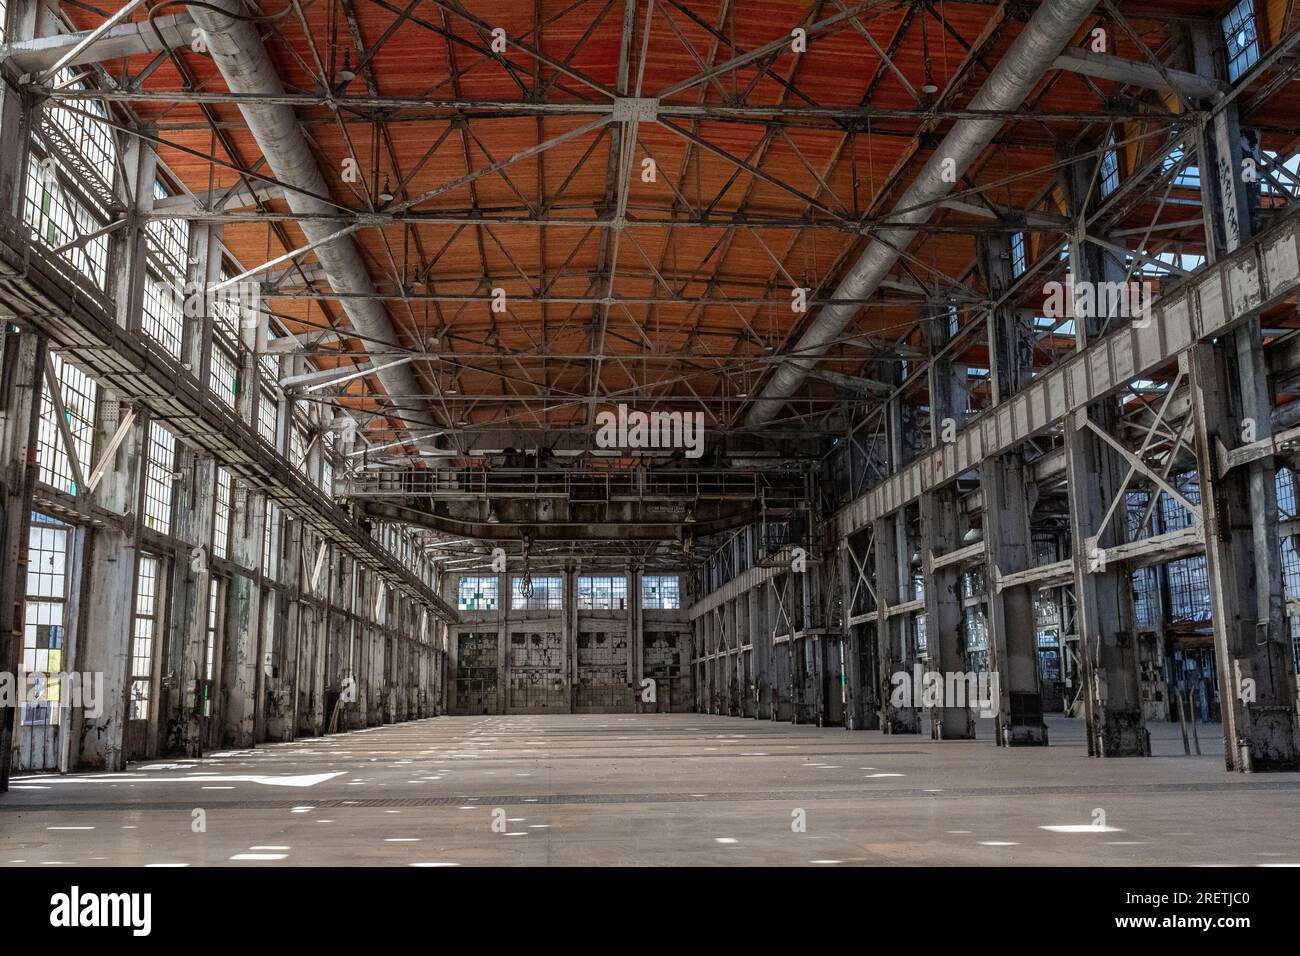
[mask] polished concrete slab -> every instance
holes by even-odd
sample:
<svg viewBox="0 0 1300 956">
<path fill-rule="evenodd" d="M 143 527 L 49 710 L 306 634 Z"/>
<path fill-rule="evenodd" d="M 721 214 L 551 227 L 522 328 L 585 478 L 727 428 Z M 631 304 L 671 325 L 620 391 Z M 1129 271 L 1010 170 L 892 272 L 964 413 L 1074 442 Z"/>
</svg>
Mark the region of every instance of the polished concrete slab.
<svg viewBox="0 0 1300 956">
<path fill-rule="evenodd" d="M 951 741 L 693 714 L 445 717 L 243 750 L 218 751 L 201 760 L 171 759 L 132 764 L 124 774 L 37 775 L 15 778 L 11 793 L 0 796 L 0 866 L 142 865 L 785 865 L 922 864 L 999 865 L 1300 865 L 1300 774 L 1246 776 L 1224 771 L 1218 725 L 1199 727 L 1203 756 L 1185 757 L 1177 724 L 1153 724 L 1154 758 L 1088 759 L 1079 721 L 1049 717 L 1049 749 L 996 748 L 983 721 L 980 741 Z"/>
</svg>

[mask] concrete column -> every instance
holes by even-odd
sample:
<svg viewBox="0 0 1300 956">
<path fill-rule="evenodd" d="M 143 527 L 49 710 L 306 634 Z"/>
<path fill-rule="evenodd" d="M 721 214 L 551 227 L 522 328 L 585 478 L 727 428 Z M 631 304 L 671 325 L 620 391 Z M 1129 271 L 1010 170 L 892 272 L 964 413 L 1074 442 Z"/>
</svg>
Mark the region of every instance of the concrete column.
<svg viewBox="0 0 1300 956">
<path fill-rule="evenodd" d="M 279 672 L 276 678 L 267 677 L 271 685 L 265 731 L 267 739 L 286 741 L 294 738 L 299 653 L 302 640 L 303 594 L 303 522 L 285 515 L 282 533 L 288 542 L 287 554 L 279 563 L 278 578 L 285 588 L 275 595 L 276 620 L 273 629 L 273 638 L 279 649 Z"/>
<path fill-rule="evenodd" d="M 255 715 L 257 704 L 258 673 L 261 667 L 259 656 L 262 607 L 259 584 L 261 564 L 262 529 L 266 511 L 265 498 L 250 491 L 242 481 L 233 482 L 233 513 L 230 546 L 231 561 L 239 568 L 231 577 L 227 590 L 226 614 L 222 660 L 221 693 L 222 742 L 225 746 L 248 747 L 255 743 Z"/>
<path fill-rule="evenodd" d="M 31 141 L 34 99 L 26 96 L 7 83 L 0 87 L 0 208 L 19 221 L 23 218 L 27 167 Z M 8 5 L 8 23 L 5 38 L 9 43 L 35 38 L 37 14 L 40 4 L 37 0 L 13 0 Z"/>
<path fill-rule="evenodd" d="M 38 472 L 36 449 L 47 341 L 35 334 L 7 331 L 0 333 L 0 450 L 4 451 L 0 466 L 0 569 L 0 612 L 4 621 L 0 634 L 0 680 L 9 679 L 15 683 L 5 698 L 14 702 L 27 689 L 17 680 L 22 654 L 31 503 Z M 0 793 L 8 789 L 17 706 L 0 706 Z"/>
<path fill-rule="evenodd" d="M 197 756 L 202 755 L 200 683 L 205 659 L 211 558 L 209 545 L 214 520 L 216 463 L 214 459 L 197 457 L 187 451 L 182 459 L 181 477 L 177 486 L 174 534 L 178 540 L 177 555 L 172 567 L 171 606 L 171 623 L 165 644 L 165 669 L 173 675 L 166 713 L 161 714 L 168 751 Z"/>
<path fill-rule="evenodd" d="M 73 739 L 69 761 L 75 766 L 117 771 L 125 768 L 125 733 L 128 711 L 129 669 L 135 605 L 138 521 L 128 519 L 126 515 L 138 515 L 143 477 L 147 416 L 142 415 L 126 431 L 92 496 L 97 507 L 121 519 L 100 525 L 89 531 L 84 559 L 77 630 L 86 639 L 79 642 L 78 670 L 103 674 L 101 713 L 94 718 L 77 712 L 68 731 Z M 93 447 L 101 454 L 130 413 L 111 392 L 102 391 L 100 397 Z"/>
</svg>

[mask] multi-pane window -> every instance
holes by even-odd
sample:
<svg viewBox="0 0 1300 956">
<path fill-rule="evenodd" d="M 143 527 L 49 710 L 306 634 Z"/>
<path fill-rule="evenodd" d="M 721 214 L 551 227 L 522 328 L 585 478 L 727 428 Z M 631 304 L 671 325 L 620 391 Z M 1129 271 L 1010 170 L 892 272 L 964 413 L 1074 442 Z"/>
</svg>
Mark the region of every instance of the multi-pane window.
<svg viewBox="0 0 1300 956">
<path fill-rule="evenodd" d="M 105 201 L 111 200 L 115 171 L 116 150 L 111 129 L 106 124 L 80 114 L 92 113 L 107 119 L 107 111 L 99 100 L 76 100 L 77 113 L 57 102 L 45 103 L 40 123 L 42 134 L 57 143 L 63 153 L 70 154 L 67 161 L 74 162 L 86 178 L 92 181 L 97 193 L 102 193 Z M 74 70 L 69 67 L 60 71 L 54 85 L 61 89 L 88 90 L 88 86 L 82 79 L 73 82 Z"/>
<path fill-rule="evenodd" d="M 181 329 L 183 321 L 183 290 L 186 279 L 189 236 L 189 224 L 185 219 L 155 219 L 147 223 L 144 231 L 146 259 L 146 267 L 150 272 L 145 294 L 144 329 L 175 356 L 179 355 Z M 154 199 L 164 199 L 169 194 L 162 183 L 156 181 L 154 187 Z"/>
<path fill-rule="evenodd" d="M 214 678 L 215 665 L 214 660 L 219 622 L 220 581 L 214 576 L 210 581 L 209 587 L 204 664 L 204 682 L 211 682 Z M 203 689 L 202 713 L 205 718 L 211 716 L 210 686 L 205 685 Z"/>
<path fill-rule="evenodd" d="M 80 113 L 58 103 L 42 104 L 38 111 L 25 184 L 24 219 L 40 241 L 54 248 L 67 246 L 59 255 L 66 263 L 102 289 L 106 286 L 109 237 L 104 234 L 72 246 L 73 241 L 101 230 L 109 222 L 108 207 L 113 201 L 112 185 L 115 172 L 115 148 L 109 127 L 81 113 L 108 116 L 102 102 L 82 99 L 75 104 Z M 72 69 L 61 69 L 55 82 L 60 88 L 87 89 L 84 80 L 74 81 Z"/>
<path fill-rule="evenodd" d="M 1024 273 L 1027 265 L 1025 239 L 1024 232 L 1013 233 L 1010 241 L 1011 269 L 1013 277 L 1018 277 Z"/>
<path fill-rule="evenodd" d="M 623 576 L 579 576 L 577 582 L 577 594 L 578 608 L 582 610 L 624 610 L 627 606 L 627 578 Z"/>
<path fill-rule="evenodd" d="M 560 576 L 527 578 L 517 576 L 512 578 L 511 608 L 519 610 L 558 610 L 563 608 L 563 580 Z"/>
<path fill-rule="evenodd" d="M 262 551 L 262 570 L 264 575 L 268 577 L 274 577 L 275 565 L 275 552 L 274 545 L 276 528 L 279 520 L 280 509 L 268 500 L 266 501 L 265 518 L 263 526 Z"/>
<path fill-rule="evenodd" d="M 72 189 L 60 173 L 53 160 L 47 160 L 34 152 L 29 155 L 24 208 L 24 220 L 33 230 L 38 240 L 51 248 L 63 248 L 60 256 L 70 266 L 102 289 L 106 285 L 109 236 L 101 235 L 77 245 L 67 245 L 79 237 L 96 232 L 106 225 L 106 216 L 96 210 L 85 197 Z"/>
<path fill-rule="evenodd" d="M 1189 162 L 1175 175 L 1173 185 L 1177 187 L 1200 188 L 1200 178 L 1198 165 Z M 1162 165 L 1162 172 L 1167 172 L 1181 162 L 1184 157 L 1184 150 L 1182 146 L 1177 146 L 1169 153 Z"/>
<path fill-rule="evenodd" d="M 1291 153 L 1284 159 L 1277 151 L 1265 149 L 1263 153 L 1263 175 L 1260 182 L 1261 192 L 1266 195 L 1295 197 L 1300 194 L 1300 153 Z"/>
<path fill-rule="evenodd" d="M 145 482 L 145 498 L 144 513 L 146 526 L 162 534 L 169 534 L 172 509 L 172 500 L 174 484 L 173 477 L 176 465 L 176 439 L 166 427 L 157 422 L 150 422 Z"/>
<path fill-rule="evenodd" d="M 307 457 L 309 446 L 306 430 L 296 421 L 291 428 L 290 443 L 290 464 L 303 474 L 307 474 Z"/>
<path fill-rule="evenodd" d="M 97 391 L 96 383 L 75 366 L 65 363 L 57 353 L 49 353 L 64 410 L 64 419 L 72 438 L 75 454 L 84 474 L 90 465 L 94 426 Z M 41 481 L 69 494 L 77 493 L 65 442 L 58 426 L 56 409 L 48 388 L 43 388 L 41 414 L 38 430 L 38 456 Z"/>
<path fill-rule="evenodd" d="M 498 606 L 498 578 L 494 576 L 461 576 L 458 588 L 458 610 L 495 610 Z"/>
<path fill-rule="evenodd" d="M 214 338 L 211 355 L 210 376 L 210 390 L 225 404 L 231 408 L 235 408 L 236 398 L 237 369 L 235 353 Z"/>
<path fill-rule="evenodd" d="M 150 220 L 145 226 L 146 276 L 142 329 L 172 356 L 179 359 L 183 324 L 183 289 L 185 284 L 189 237 L 189 224 L 183 218 Z M 154 181 L 154 199 L 167 198 L 168 192 L 161 182 Z"/>
<path fill-rule="evenodd" d="M 1229 79 L 1235 81 L 1258 60 L 1260 53 L 1254 10 L 1252 0 L 1241 0 L 1225 17 L 1222 23 L 1227 53 L 1227 70 Z"/>
<path fill-rule="evenodd" d="M 1100 190 L 1103 198 L 1111 195 L 1119 187 L 1120 177 L 1118 154 L 1113 137 L 1108 141 L 1106 150 L 1102 155 L 1100 167 Z"/>
<path fill-rule="evenodd" d="M 68 575 L 66 567 L 69 530 L 54 519 L 34 514 L 30 530 L 24 615 L 23 672 L 30 686 L 18 688 L 23 691 L 20 720 L 23 725 L 59 724 L 61 691 L 59 675 L 63 671 L 64 619 Z"/>
<path fill-rule="evenodd" d="M 328 495 L 332 494 L 333 484 L 333 462 L 335 439 L 333 431 L 326 430 L 321 434 L 322 448 L 321 490 Z"/>
<path fill-rule="evenodd" d="M 278 408 L 277 397 L 272 389 L 262 388 L 260 392 L 258 406 L 258 431 L 260 436 L 271 445 L 275 446 L 278 417 Z"/>
<path fill-rule="evenodd" d="M 1169 275 L 1173 273 L 1173 268 L 1165 268 L 1160 264 L 1164 264 L 1190 272 L 1197 270 L 1205 263 L 1205 256 L 1197 254 L 1165 251 L 1156 254 L 1151 257 L 1156 262 L 1144 261 L 1141 265 L 1140 270 L 1143 275 L 1158 276 Z"/>
<path fill-rule="evenodd" d="M 647 609 L 676 610 L 681 608 L 680 581 L 679 576 L 653 576 L 647 575 L 642 578 L 642 608 Z"/>
<path fill-rule="evenodd" d="M 230 473 L 223 468 L 216 468 L 213 540 L 213 552 L 216 557 L 224 559 L 228 557 L 229 537 L 231 518 L 231 485 L 232 479 Z"/>
<path fill-rule="evenodd" d="M 227 270 L 221 269 L 220 282 L 223 287 L 217 292 L 209 296 L 215 332 L 232 346 L 240 340 L 241 310 L 240 298 L 235 291 L 238 285 L 225 287 L 224 283 L 233 278 Z"/>
<path fill-rule="evenodd" d="M 1166 563 L 1166 585 L 1169 596 L 1168 617 L 1174 621 L 1205 621 L 1210 619 L 1210 592 L 1205 557 L 1195 556 Z M 1194 518 L 1185 508 L 1169 495 L 1165 494 L 1160 497 L 1159 509 L 1161 525 L 1166 532 L 1192 526 Z M 1201 505 L 1197 473 L 1188 471 L 1174 476 L 1170 483 L 1193 505 Z"/>
<path fill-rule="evenodd" d="M 210 296 L 213 323 L 212 352 L 210 372 L 210 388 L 224 402 L 231 407 L 235 406 L 237 387 L 238 353 L 240 318 L 240 305 L 237 296 L 228 293 L 230 289 L 223 289 L 220 293 Z M 222 283 L 231 277 L 223 269 L 221 275 Z"/>
<path fill-rule="evenodd" d="M 153 656 L 159 604 L 160 561 L 154 556 L 141 554 L 137 571 L 136 594 L 131 652 L 131 682 L 129 719 L 137 720 L 148 719 L 151 694 Z"/>
</svg>

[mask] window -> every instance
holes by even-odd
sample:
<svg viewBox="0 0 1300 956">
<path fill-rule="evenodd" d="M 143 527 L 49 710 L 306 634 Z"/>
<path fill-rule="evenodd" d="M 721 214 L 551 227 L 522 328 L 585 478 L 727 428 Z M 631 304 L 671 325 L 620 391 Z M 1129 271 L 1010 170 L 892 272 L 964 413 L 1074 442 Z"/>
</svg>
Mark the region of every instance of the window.
<svg viewBox="0 0 1300 956">
<path fill-rule="evenodd" d="M 307 475 L 307 459 L 310 446 L 305 428 L 299 423 L 295 421 L 291 429 L 290 440 L 290 451 L 289 460 L 291 467 L 295 468 L 303 475 Z"/>
<path fill-rule="evenodd" d="M 143 297 L 142 327 L 144 332 L 174 358 L 180 358 L 182 324 L 182 310 L 176 290 L 168 281 L 149 272 L 146 276 Z"/>
<path fill-rule="evenodd" d="M 1200 185 L 1199 167 L 1190 163 L 1185 166 L 1175 175 L 1173 185 L 1177 187 L 1182 187 L 1199 189 Z M 1162 172 L 1167 172 L 1182 161 L 1184 157 L 1184 148 L 1180 146 L 1172 150 L 1162 164 Z"/>
<path fill-rule="evenodd" d="M 1263 156 L 1263 177 L 1260 183 L 1261 190 L 1265 195 L 1288 196 L 1300 195 L 1300 153 L 1294 153 L 1284 160 L 1275 150 L 1262 150 Z"/>
<path fill-rule="evenodd" d="M 59 385 L 60 398 L 64 408 L 64 417 L 73 441 L 75 454 L 84 476 L 90 467 L 97 393 L 97 384 L 78 368 L 64 362 L 58 354 L 50 352 L 50 361 Z M 65 443 L 57 422 L 55 406 L 48 389 L 44 387 L 38 433 L 38 458 L 40 466 L 39 481 L 75 496 L 77 492 Z"/>
<path fill-rule="evenodd" d="M 1011 268 L 1013 278 L 1021 276 L 1026 271 L 1026 257 L 1025 238 L 1023 233 L 1017 232 L 1012 235 L 1010 244 Z"/>
<path fill-rule="evenodd" d="M 1106 151 L 1102 155 L 1100 167 L 1100 188 L 1102 197 L 1108 197 L 1119 187 L 1120 176 L 1118 156 L 1113 137 L 1108 140 Z"/>
<path fill-rule="evenodd" d="M 131 655 L 131 682 L 129 719 L 136 720 L 148 719 L 151 694 L 153 651 L 156 628 L 159 591 L 159 559 L 150 555 L 140 554 L 137 573 L 136 598 Z"/>
<path fill-rule="evenodd" d="M 217 634 L 219 623 L 219 601 L 221 589 L 219 580 L 215 576 L 210 579 L 208 602 L 208 608 L 206 632 L 206 645 L 204 661 L 204 681 L 208 682 L 202 689 L 202 713 L 204 717 L 211 717 L 211 691 L 210 682 L 214 680 L 215 660 L 214 656 L 217 644 Z"/>
<path fill-rule="evenodd" d="M 529 579 L 530 587 L 525 588 L 525 577 L 513 577 L 512 582 L 511 608 L 522 610 L 558 610 L 563 608 L 563 579 L 559 577 L 538 577 Z"/>
<path fill-rule="evenodd" d="M 643 609 L 668 610 L 677 610 L 681 608 L 680 597 L 680 579 L 676 576 L 647 576 L 642 577 L 642 605 Z"/>
<path fill-rule="evenodd" d="M 627 606 L 627 578 L 622 576 L 579 576 L 577 583 L 578 608 L 586 610 L 625 610 Z"/>
<path fill-rule="evenodd" d="M 240 305 L 238 297 L 230 293 L 231 289 L 227 288 L 209 297 L 213 323 L 212 350 L 209 387 L 224 403 L 233 408 L 236 400 L 239 345 Z M 224 282 L 232 276 L 224 269 L 220 272 L 220 281 Z"/>
<path fill-rule="evenodd" d="M 321 464 L 322 462 L 321 479 L 321 490 L 327 495 L 331 495 L 333 486 L 333 464 L 335 437 L 332 431 L 326 430 L 321 433 L 322 449 Z"/>
<path fill-rule="evenodd" d="M 235 407 L 237 392 L 237 371 L 235 353 L 214 337 L 211 359 L 209 388 L 225 404 L 231 408 Z"/>
<path fill-rule="evenodd" d="M 149 430 L 144 512 L 146 526 L 162 534 L 169 534 L 172 508 L 173 476 L 176 465 L 176 439 L 167 428 L 157 422 L 151 422 Z"/>
<path fill-rule="evenodd" d="M 950 337 L 957 335 L 959 330 L 959 316 L 957 307 L 954 305 L 949 305 L 947 310 L 948 332 Z"/>
<path fill-rule="evenodd" d="M 267 499 L 265 503 L 265 518 L 263 528 L 262 551 L 262 570 L 264 575 L 268 577 L 274 577 L 275 567 L 275 550 L 273 546 L 279 518 L 279 508 Z"/>
<path fill-rule="evenodd" d="M 241 307 L 239 297 L 235 294 L 237 286 L 225 286 L 210 297 L 211 307 L 215 333 L 232 347 L 240 340 Z M 225 269 L 221 269 L 219 282 L 224 283 L 234 277 Z"/>
<path fill-rule="evenodd" d="M 112 187 L 115 173 L 115 147 L 109 127 L 57 103 L 39 106 L 25 184 L 24 220 L 35 231 L 38 240 L 52 247 L 68 246 L 59 255 L 66 264 L 102 289 L 106 286 L 109 237 L 103 234 L 76 246 L 68 243 L 101 230 L 109 221 L 108 209 L 114 202 Z M 81 90 L 88 89 L 85 81 L 75 80 L 72 69 L 62 69 L 56 80 L 57 87 Z M 75 105 L 82 112 L 107 117 L 104 105 L 96 100 L 80 100 Z"/>
<path fill-rule="evenodd" d="M 57 103 L 45 105 L 41 123 L 41 132 L 44 137 L 55 142 L 61 156 L 75 162 L 92 183 L 99 198 L 107 203 L 113 201 L 112 186 L 115 176 L 116 151 L 111 130 L 107 125 L 79 114 Z M 89 88 L 83 79 L 73 82 L 74 72 L 71 67 L 61 70 L 54 85 L 58 88 L 85 90 Z M 75 107 L 83 113 L 93 113 L 107 119 L 107 111 L 99 100 L 76 100 Z"/>
<path fill-rule="evenodd" d="M 54 519 L 34 514 L 30 531 L 24 615 L 23 670 L 28 685 L 17 688 L 21 693 L 20 722 L 25 725 L 48 725 L 60 723 L 59 704 L 62 695 L 59 676 L 62 671 L 64 639 L 64 611 L 67 594 L 67 575 L 66 568 L 68 537 L 67 528 Z"/>
<path fill-rule="evenodd" d="M 1241 0 L 1223 20 L 1223 30 L 1227 52 L 1227 68 L 1229 80 L 1235 81 L 1258 60 L 1260 52 L 1256 30 L 1255 17 L 1252 0 Z"/>
<path fill-rule="evenodd" d="M 271 389 L 263 387 L 260 391 L 258 406 L 258 431 L 263 440 L 274 446 L 276 442 L 276 436 L 278 421 L 278 404 L 275 392 Z"/>
<path fill-rule="evenodd" d="M 213 552 L 216 557 L 224 559 L 228 557 L 229 535 L 231 519 L 231 474 L 223 468 L 217 466 L 215 485 L 214 527 L 212 540 Z"/>
<path fill-rule="evenodd" d="M 495 610 L 498 606 L 498 579 L 494 576 L 462 576 L 459 581 L 458 596 L 458 610 Z"/>
<path fill-rule="evenodd" d="M 1155 262 L 1144 260 L 1141 265 L 1139 270 L 1143 275 L 1158 276 L 1173 274 L 1173 269 L 1162 268 L 1159 262 L 1190 272 L 1200 268 L 1205 263 L 1204 255 L 1167 251 L 1158 253 L 1151 257 Z"/>
<path fill-rule="evenodd" d="M 153 219 L 145 225 L 146 280 L 142 326 L 144 332 L 161 345 L 173 358 L 179 358 L 183 325 L 183 291 L 186 279 L 189 236 L 189 223 L 183 219 Z M 168 191 L 160 181 L 154 181 L 154 199 L 162 199 L 168 197 Z"/>
<path fill-rule="evenodd" d="M 23 219 L 33 230 L 38 240 L 53 248 L 63 247 L 80 236 L 96 232 L 106 224 L 107 217 L 95 210 L 79 193 L 75 192 L 64 182 L 62 173 L 53 163 L 47 164 L 33 151 L 29 156 Z M 107 279 L 108 235 L 101 235 L 82 244 L 63 249 L 59 257 L 103 290 Z"/>
</svg>

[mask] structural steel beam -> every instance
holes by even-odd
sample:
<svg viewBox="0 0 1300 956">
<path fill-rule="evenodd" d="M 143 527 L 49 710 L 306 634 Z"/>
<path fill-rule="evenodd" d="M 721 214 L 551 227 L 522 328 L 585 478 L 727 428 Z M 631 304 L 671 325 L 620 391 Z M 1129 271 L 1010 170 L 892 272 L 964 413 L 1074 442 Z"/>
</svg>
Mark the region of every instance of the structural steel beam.
<svg viewBox="0 0 1300 956">
<path fill-rule="evenodd" d="M 156 33 L 147 21 L 127 23 L 113 27 L 87 43 L 93 31 L 54 35 L 0 46 L 0 63 L 10 63 L 26 74 L 46 71 L 63 61 L 61 65 L 65 67 L 94 63 L 190 45 L 195 23 L 187 13 L 155 17 Z M 63 60 L 70 53 L 74 54 Z"/>
<path fill-rule="evenodd" d="M 289 106 L 251 103 L 240 107 L 249 129 L 279 182 L 285 187 L 287 201 L 294 214 L 331 213 L 335 208 L 317 197 L 329 195 L 329 188 L 294 112 Z M 232 92 L 277 95 L 284 91 L 255 24 L 240 18 L 247 12 L 241 0 L 210 0 L 202 6 L 191 7 L 191 15 L 203 31 L 213 59 Z M 355 241 L 349 235 L 330 240 L 335 230 L 331 225 L 304 219 L 299 225 L 317 255 L 334 292 L 373 295 L 375 288 Z M 357 331 L 376 342 L 398 345 L 398 335 L 387 312 L 380 303 L 365 298 L 342 300 L 342 306 Z M 376 373 L 388 395 L 413 395 L 422 392 L 412 368 L 403 364 Z M 400 418 L 414 430 L 433 431 L 436 423 L 431 408 L 402 408 Z M 420 439 L 419 443 L 436 450 L 434 442 Z"/>
<path fill-rule="evenodd" d="M 1201 339 L 1220 335 L 1269 307 L 1292 297 L 1300 290 L 1300 212 L 1296 210 L 1232 254 L 1204 268 L 1153 303 L 1148 320 L 1118 329 L 1066 360 L 1039 373 L 1032 383 L 1009 401 L 985 410 L 957 434 L 956 440 L 910 463 L 841 509 L 835 515 L 838 536 L 842 537 L 866 527 L 870 522 L 916 499 L 922 492 L 951 482 L 992 454 L 1011 449 L 1027 439 L 1059 425 L 1067 414 L 1121 390 L 1127 383 L 1161 369 Z"/>
<path fill-rule="evenodd" d="M 1067 49 L 1053 63 L 1053 68 L 1108 80 L 1123 84 L 1184 94 L 1199 99 L 1213 99 L 1225 91 L 1227 85 L 1197 74 L 1168 68 L 1162 70 L 1149 63 L 1126 60 L 1112 55 L 1097 53 L 1081 49 Z"/>
<path fill-rule="evenodd" d="M 976 110 L 1013 110 L 1020 106 L 1094 7 L 1097 0 L 1048 0 L 1037 9 L 969 106 Z M 939 201 L 949 194 L 1004 124 L 999 119 L 964 119 L 956 122 L 894 208 L 891 218 L 919 224 L 931 218 Z M 815 356 L 796 358 L 779 367 L 764 387 L 745 420 L 751 425 L 762 425 L 777 416 L 786 400 L 793 396 L 817 362 L 816 351 L 839 336 L 858 312 L 857 306 L 831 305 L 821 310 L 799 339 L 800 351 L 813 351 Z M 837 286 L 833 298 L 865 299 L 874 293 L 913 240 L 917 232 L 909 228 L 892 228 L 880 231 Z"/>
</svg>

